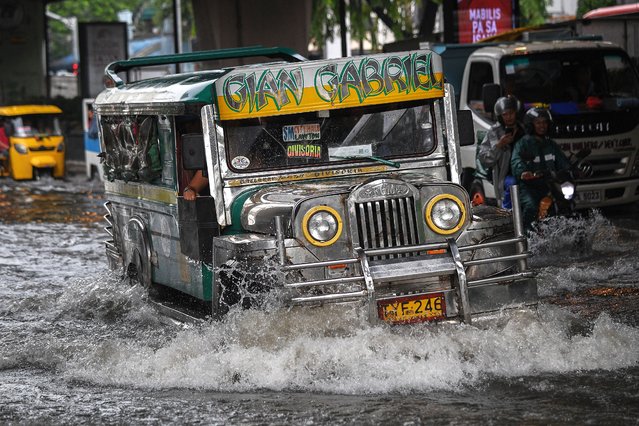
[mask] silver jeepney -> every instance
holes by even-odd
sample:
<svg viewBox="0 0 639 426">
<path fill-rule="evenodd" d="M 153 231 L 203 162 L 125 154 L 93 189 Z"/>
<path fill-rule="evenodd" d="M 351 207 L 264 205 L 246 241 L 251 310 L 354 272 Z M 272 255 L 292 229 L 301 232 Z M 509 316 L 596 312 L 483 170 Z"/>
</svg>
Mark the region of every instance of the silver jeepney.
<svg viewBox="0 0 639 426">
<path fill-rule="evenodd" d="M 217 104 L 202 108 L 208 172 L 219 226 L 236 231 L 213 239 L 213 264 L 215 271 L 213 311 L 222 314 L 228 306 L 274 287 L 285 293 L 287 302 L 293 305 L 318 305 L 344 302 L 365 304 L 371 322 L 408 323 L 435 320 L 458 319 L 469 324 L 473 317 L 505 308 L 537 304 L 537 284 L 526 263 L 528 255 L 515 186 L 512 212 L 489 206 L 473 207 L 460 182 L 460 127 L 473 125 L 458 119 L 452 86 L 444 83 L 439 56 L 427 50 L 364 57 L 236 69 L 216 82 Z M 260 127 L 288 151 L 282 160 L 268 166 L 251 166 L 259 159 L 241 150 L 252 141 L 248 127 Z M 406 137 L 389 138 L 391 133 L 415 125 L 411 138 L 429 137 L 428 148 L 420 148 L 422 140 L 410 140 L 414 147 L 379 155 L 379 140 L 361 137 L 375 122 L 392 144 L 407 143 Z M 350 123 L 341 136 L 322 139 L 331 122 Z M 350 110 L 356 111 L 354 123 L 347 118 Z M 224 292 L 241 296 L 230 300 Z M 417 118 L 405 119 L 407 110 Z"/>
</svg>

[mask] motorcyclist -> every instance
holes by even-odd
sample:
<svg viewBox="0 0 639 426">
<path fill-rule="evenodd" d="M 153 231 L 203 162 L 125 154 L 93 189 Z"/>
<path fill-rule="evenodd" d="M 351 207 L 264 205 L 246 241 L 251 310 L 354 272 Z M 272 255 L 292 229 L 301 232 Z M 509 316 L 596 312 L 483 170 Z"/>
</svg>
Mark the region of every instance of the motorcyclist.
<svg viewBox="0 0 639 426">
<path fill-rule="evenodd" d="M 537 216 L 539 203 L 548 192 L 548 187 L 540 176 L 541 172 L 568 170 L 571 164 L 557 143 L 549 137 L 550 128 L 552 124 L 552 116 L 547 109 L 539 107 L 533 107 L 526 112 L 524 120 L 526 134 L 516 145 L 513 151 L 511 163 L 512 171 L 520 186 L 520 199 L 523 212 L 524 228 L 529 231 Z"/>
<path fill-rule="evenodd" d="M 511 158 L 512 148 L 519 139 L 525 135 L 523 126 L 518 120 L 517 114 L 520 108 L 519 101 L 512 95 L 498 98 L 494 107 L 494 114 L 498 121 L 489 129 L 479 147 L 478 154 L 478 160 L 485 169 L 492 169 L 492 180 L 498 205 L 508 209 L 512 208 L 510 200 L 510 187 L 515 181 L 511 173 Z"/>
</svg>

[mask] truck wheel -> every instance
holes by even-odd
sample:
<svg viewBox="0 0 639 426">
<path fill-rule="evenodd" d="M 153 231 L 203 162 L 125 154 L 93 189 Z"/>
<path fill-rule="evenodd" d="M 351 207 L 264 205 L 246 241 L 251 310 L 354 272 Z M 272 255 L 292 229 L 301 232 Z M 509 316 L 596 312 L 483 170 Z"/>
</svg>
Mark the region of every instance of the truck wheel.
<svg viewBox="0 0 639 426">
<path fill-rule="evenodd" d="M 471 185 L 469 193 L 472 205 L 475 206 L 481 205 L 486 203 L 486 200 L 483 185 L 480 180 L 474 180 Z"/>
</svg>

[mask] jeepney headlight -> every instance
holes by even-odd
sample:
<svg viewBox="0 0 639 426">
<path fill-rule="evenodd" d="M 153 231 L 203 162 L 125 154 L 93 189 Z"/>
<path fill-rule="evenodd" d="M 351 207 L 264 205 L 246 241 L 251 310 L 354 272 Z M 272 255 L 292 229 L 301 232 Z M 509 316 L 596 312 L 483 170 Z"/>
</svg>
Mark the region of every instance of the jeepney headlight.
<svg viewBox="0 0 639 426">
<path fill-rule="evenodd" d="M 57 147 L 56 151 L 59 152 L 65 151 L 64 150 L 64 142 L 60 142 Z"/>
<path fill-rule="evenodd" d="M 316 246 L 327 246 L 332 244 L 340 237 L 342 230 L 342 219 L 336 210 L 327 206 L 317 206 L 310 209 L 303 217 L 302 229 L 307 240 L 312 244 Z"/>
<path fill-rule="evenodd" d="M 14 147 L 17 152 L 21 154 L 27 154 L 28 150 L 26 146 L 22 144 L 17 143 L 13 145 L 15 146 Z"/>
<path fill-rule="evenodd" d="M 436 233 L 446 235 L 451 234 L 459 230 L 464 224 L 466 213 L 463 202 L 456 196 L 449 194 L 440 194 L 430 199 L 426 207 L 425 215 L 425 219 L 429 228 Z"/>
</svg>

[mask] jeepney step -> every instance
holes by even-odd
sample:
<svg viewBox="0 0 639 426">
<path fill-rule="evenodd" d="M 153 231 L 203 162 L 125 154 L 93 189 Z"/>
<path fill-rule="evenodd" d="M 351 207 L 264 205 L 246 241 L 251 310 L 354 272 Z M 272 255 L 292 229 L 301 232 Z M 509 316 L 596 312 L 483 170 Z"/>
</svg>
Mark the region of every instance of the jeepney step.
<svg viewBox="0 0 639 426">
<path fill-rule="evenodd" d="M 449 275 L 455 273 L 455 267 L 453 259 L 449 257 L 441 257 L 437 258 L 428 258 L 420 260 L 416 260 L 413 258 L 409 260 L 397 262 L 373 264 L 369 267 L 371 275 L 374 281 L 391 281 L 395 279 L 405 280 L 443 275 Z"/>
</svg>

